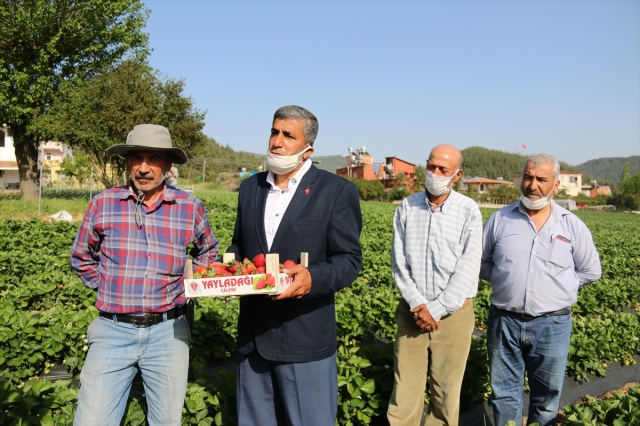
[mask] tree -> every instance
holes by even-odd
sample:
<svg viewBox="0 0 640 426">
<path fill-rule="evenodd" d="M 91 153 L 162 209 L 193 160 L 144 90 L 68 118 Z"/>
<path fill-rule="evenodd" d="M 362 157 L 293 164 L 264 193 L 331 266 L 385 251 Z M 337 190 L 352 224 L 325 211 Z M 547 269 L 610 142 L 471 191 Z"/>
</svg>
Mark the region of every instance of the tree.
<svg viewBox="0 0 640 426">
<path fill-rule="evenodd" d="M 382 199 L 385 195 L 385 188 L 380 180 L 375 180 L 355 179 L 351 178 L 350 180 L 355 183 L 358 190 L 359 194 L 361 200 L 378 200 Z"/>
<path fill-rule="evenodd" d="M 620 190 L 622 193 L 640 195 L 640 174 L 636 174 L 627 178 L 622 182 L 620 186 Z"/>
<path fill-rule="evenodd" d="M 170 131 L 173 145 L 183 148 L 189 156 L 197 147 L 206 143 L 206 138 L 202 133 L 205 113 L 194 108 L 191 98 L 183 96 L 184 81 L 166 78 L 161 80 L 153 69 L 146 64 L 132 61 L 126 61 L 91 79 L 75 85 L 63 84 L 54 98 L 54 104 L 47 113 L 33 123 L 39 132 L 53 138 L 63 140 L 74 148 L 80 148 L 87 153 L 101 181 L 107 188 L 121 183 L 124 163 L 120 156 L 107 154 L 106 149 L 115 144 L 124 143 L 127 135 L 136 124 L 149 123 L 164 125 Z"/>
<path fill-rule="evenodd" d="M 102 71 L 104 67 L 118 62 L 127 57 L 142 61 L 148 53 L 148 36 L 142 31 L 149 13 L 140 0 L 2 0 L 0 4 L 0 110 L 0 122 L 10 126 L 14 141 L 22 194 L 25 199 L 36 199 L 38 190 L 37 149 L 42 136 L 32 125 L 34 119 L 47 114 L 62 83 L 73 85 L 90 78 Z"/>
<path fill-rule="evenodd" d="M 76 151 L 72 160 L 70 156 L 64 158 L 64 159 L 60 165 L 60 170 L 63 175 L 78 180 L 81 189 L 82 187 L 83 181 L 90 177 L 91 165 L 88 156 L 84 153 L 80 151 Z"/>
<path fill-rule="evenodd" d="M 426 169 L 425 166 L 419 165 L 415 167 L 415 175 L 414 173 L 415 183 L 415 189 L 418 190 L 424 190 L 425 186 L 426 173 Z"/>
<path fill-rule="evenodd" d="M 620 185 L 618 193 L 612 198 L 612 202 L 617 205 L 627 207 L 633 210 L 640 210 L 640 174 L 636 174 L 626 178 Z"/>
<path fill-rule="evenodd" d="M 626 179 L 630 178 L 630 163 L 628 162 L 626 162 L 622 172 L 621 178 L 620 182 L 623 183 Z"/>
</svg>

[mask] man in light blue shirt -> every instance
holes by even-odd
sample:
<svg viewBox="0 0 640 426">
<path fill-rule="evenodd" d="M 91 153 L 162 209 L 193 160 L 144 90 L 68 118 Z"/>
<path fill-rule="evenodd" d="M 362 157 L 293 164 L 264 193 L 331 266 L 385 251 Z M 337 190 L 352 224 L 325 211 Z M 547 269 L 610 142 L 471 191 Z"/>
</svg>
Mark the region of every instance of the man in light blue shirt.
<svg viewBox="0 0 640 426">
<path fill-rule="evenodd" d="M 553 425 L 557 414 L 571 335 L 571 305 L 577 301 L 577 294 L 581 286 L 600 279 L 601 271 L 599 256 L 588 228 L 578 217 L 551 201 L 559 186 L 560 165 L 555 158 L 546 154 L 535 154 L 526 159 L 522 177 L 520 201 L 501 209 L 492 215 L 484 226 L 482 259 L 480 277 L 491 282 L 492 290 L 487 339 L 489 353 L 492 393 L 490 397 L 496 426 L 504 426 L 510 419 L 521 425 L 523 413 L 522 393 L 525 370 L 528 375 L 530 390 L 528 424 Z"/>
<path fill-rule="evenodd" d="M 424 406 L 424 392 L 428 374 L 431 378 L 430 383 L 431 398 L 425 425 L 458 425 L 460 392 L 475 323 L 472 298 L 476 295 L 481 254 L 482 220 L 478 206 L 473 200 L 452 190 L 452 186 L 462 175 L 462 154 L 452 145 L 440 145 L 433 148 L 427 163 L 426 191 L 406 198 L 397 209 L 394 218 L 394 231 L 392 255 L 392 271 L 395 283 L 402 297 L 395 316 L 398 327 L 395 344 L 394 385 L 387 416 L 391 426 L 402 425 L 412 426 L 420 424 Z"/>
</svg>

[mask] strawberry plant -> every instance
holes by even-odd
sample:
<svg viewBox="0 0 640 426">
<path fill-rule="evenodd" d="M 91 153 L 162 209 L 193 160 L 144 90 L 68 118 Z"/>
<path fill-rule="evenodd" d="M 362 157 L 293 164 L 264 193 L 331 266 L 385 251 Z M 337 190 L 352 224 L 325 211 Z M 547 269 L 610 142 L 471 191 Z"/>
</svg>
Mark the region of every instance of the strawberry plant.
<svg viewBox="0 0 640 426">
<path fill-rule="evenodd" d="M 609 399 L 600 400 L 586 395 L 582 403 L 569 405 L 564 408 L 564 415 L 566 418 L 566 424 L 580 426 L 598 426 L 602 425 L 625 426 L 640 424 L 640 386 L 634 386 L 627 389 L 626 394 L 621 392 L 613 392 L 613 397 Z"/>
<path fill-rule="evenodd" d="M 86 329 L 97 314 L 94 308 L 95 293 L 82 285 L 69 266 L 69 252 L 77 231 L 77 224 L 57 223 L 47 224 L 37 220 L 23 221 L 0 219 L 0 375 L 8 379 L 0 384 L 0 424 L 70 424 L 76 402 L 75 391 L 66 385 L 34 379 L 46 374 L 53 365 L 65 365 L 76 376 L 82 367 L 86 351 Z M 383 422 L 393 382 L 393 341 L 396 329 L 394 315 L 399 298 L 391 273 L 390 256 L 393 232 L 392 223 L 396 205 L 373 202 L 362 202 L 363 230 L 360 240 L 363 252 L 363 267 L 356 282 L 335 294 L 338 343 L 339 407 L 337 424 L 362 424 Z M 640 353 L 640 328 L 637 315 L 640 296 L 640 216 L 627 214 L 580 211 L 579 215 L 589 227 L 600 254 L 604 279 L 582 288 L 574 307 L 573 333 L 566 372 L 578 380 L 585 380 L 589 374 L 606 375 L 606 362 L 633 363 L 633 355 Z M 204 371 L 203 365 L 226 361 L 234 356 L 237 334 L 238 300 L 233 298 L 199 298 L 192 335 L 192 361 L 183 424 L 233 424 L 235 420 L 235 374 L 220 372 L 213 384 Z M 489 391 L 486 339 L 474 337 L 465 373 L 461 403 L 464 409 L 487 399 Z M 568 410 L 568 424 L 613 424 L 617 420 L 633 425 L 637 394 L 630 393 L 607 405 L 596 407 L 595 402 Z M 203 199 L 222 253 L 230 244 L 235 222 L 237 194 L 219 194 Z M 197 273 L 262 274 L 263 260 L 259 254 L 252 261 L 198 267 Z M 477 329 L 481 331 L 486 327 L 491 289 L 489 283 L 481 280 L 474 304 Z M 130 398 L 124 425 L 145 424 L 144 416 L 146 408 L 144 397 Z M 481 208 L 484 221 L 494 211 Z M 46 407 L 50 412 L 38 411 L 39 407 Z M 292 267 L 287 261 L 280 267 Z"/>
</svg>

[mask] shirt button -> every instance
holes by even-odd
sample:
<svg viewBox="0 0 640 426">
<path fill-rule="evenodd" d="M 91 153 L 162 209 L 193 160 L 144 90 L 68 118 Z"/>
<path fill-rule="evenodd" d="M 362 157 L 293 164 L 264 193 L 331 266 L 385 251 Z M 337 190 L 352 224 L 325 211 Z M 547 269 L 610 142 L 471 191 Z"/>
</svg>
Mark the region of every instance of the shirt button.
<svg viewBox="0 0 640 426">
<path fill-rule="evenodd" d="M 274 215 L 277 217 L 278 217 L 278 214 Z"/>
<path fill-rule="evenodd" d="M 148 257 L 152 256 L 151 255 L 151 253 L 148 253 Z"/>
<path fill-rule="evenodd" d="M 284 194 L 285 191 L 283 191 L 285 190 L 281 191 L 281 194 Z"/>
<path fill-rule="evenodd" d="M 529 272 L 533 273 L 534 272 L 533 269 Z"/>
<path fill-rule="evenodd" d="M 146 272 L 144 276 L 146 279 L 148 276 L 148 275 Z"/>
<path fill-rule="evenodd" d="M 146 299 L 146 295 L 143 295 L 143 299 Z"/>
<path fill-rule="evenodd" d="M 535 254 L 535 251 L 532 251 L 532 254 Z"/>
</svg>

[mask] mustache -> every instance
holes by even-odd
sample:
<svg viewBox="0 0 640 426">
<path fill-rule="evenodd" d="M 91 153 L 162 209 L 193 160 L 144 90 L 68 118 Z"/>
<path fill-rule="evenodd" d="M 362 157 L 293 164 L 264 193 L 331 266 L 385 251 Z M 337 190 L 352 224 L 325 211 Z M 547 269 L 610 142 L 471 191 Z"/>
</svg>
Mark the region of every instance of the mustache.
<svg viewBox="0 0 640 426">
<path fill-rule="evenodd" d="M 524 191 L 524 195 L 527 196 L 532 195 L 536 195 L 542 198 L 544 195 L 541 191 L 537 190 L 531 190 L 527 189 Z"/>
<path fill-rule="evenodd" d="M 152 179 L 154 178 L 153 173 L 150 172 L 146 173 L 142 173 L 138 172 L 135 176 L 136 179 Z"/>
</svg>

